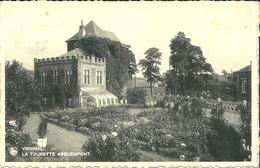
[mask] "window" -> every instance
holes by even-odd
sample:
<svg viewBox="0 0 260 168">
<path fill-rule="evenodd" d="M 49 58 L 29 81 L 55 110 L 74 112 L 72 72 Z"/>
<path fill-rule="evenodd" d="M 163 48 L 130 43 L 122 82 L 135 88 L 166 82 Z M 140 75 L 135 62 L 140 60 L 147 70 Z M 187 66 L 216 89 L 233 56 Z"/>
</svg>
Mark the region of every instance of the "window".
<svg viewBox="0 0 260 168">
<path fill-rule="evenodd" d="M 241 82 L 241 91 L 242 93 L 246 93 L 246 88 L 247 80 L 246 79 L 242 79 Z"/>
<path fill-rule="evenodd" d="M 102 71 L 97 71 L 97 84 L 102 84 Z"/>
<path fill-rule="evenodd" d="M 70 85 L 72 81 L 72 70 L 66 70 L 65 77 L 65 84 L 66 84 Z"/>
<path fill-rule="evenodd" d="M 57 70 L 53 70 L 53 83 L 55 86 L 58 82 L 57 74 Z"/>
<path fill-rule="evenodd" d="M 41 72 L 41 78 L 40 76 L 41 80 L 40 78 L 41 85 L 46 85 L 47 72 Z"/>
<path fill-rule="evenodd" d="M 84 70 L 84 84 L 90 84 L 90 70 Z"/>
</svg>

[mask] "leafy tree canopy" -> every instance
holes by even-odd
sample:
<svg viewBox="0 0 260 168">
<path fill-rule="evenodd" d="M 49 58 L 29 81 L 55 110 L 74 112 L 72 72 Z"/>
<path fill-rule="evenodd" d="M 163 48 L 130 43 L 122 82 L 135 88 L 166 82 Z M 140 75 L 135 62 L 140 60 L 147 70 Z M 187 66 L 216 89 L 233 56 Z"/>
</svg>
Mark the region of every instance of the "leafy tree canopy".
<svg viewBox="0 0 260 168">
<path fill-rule="evenodd" d="M 41 96 L 40 96 L 38 88 L 34 82 L 31 73 L 22 66 L 22 64 L 14 60 L 14 61 L 10 62 L 6 62 L 5 67 L 5 90 L 6 112 L 6 116 L 9 117 L 16 118 L 19 116 L 28 116 L 30 111 L 33 110 L 39 110 L 40 108 L 40 104 Z"/>
<path fill-rule="evenodd" d="M 80 40 L 78 44 L 80 48 L 82 48 L 85 52 L 96 55 L 98 57 L 106 57 L 106 84 L 107 89 L 116 95 L 116 96 L 121 97 L 121 94 L 123 86 L 128 80 L 129 79 L 131 79 L 133 74 L 137 71 L 137 67 L 135 57 L 129 46 L 116 41 L 112 41 L 108 39 L 104 38 L 92 37 L 88 37 L 90 38 L 85 38 Z"/>
<path fill-rule="evenodd" d="M 183 32 L 179 32 L 177 36 L 174 37 L 171 41 L 170 47 L 171 51 L 170 60 L 170 65 L 172 66 L 172 70 L 166 73 L 166 80 L 174 80 L 165 82 L 169 84 L 174 82 L 180 87 L 174 90 L 179 90 L 183 95 L 187 90 L 189 93 L 193 93 L 197 91 L 201 92 L 203 88 L 207 85 L 208 80 L 212 79 L 212 75 L 213 71 L 211 64 L 207 63 L 205 58 L 200 47 L 192 45 L 189 38 L 187 38 Z"/>
<path fill-rule="evenodd" d="M 161 63 L 161 57 L 162 53 L 161 52 L 160 53 L 158 48 L 152 47 L 153 48 L 149 48 L 144 54 L 145 54 L 145 58 L 140 60 L 139 62 L 140 68 L 141 66 L 141 71 L 143 71 L 144 78 L 146 78 L 147 82 L 151 83 L 150 84 L 151 90 L 151 96 L 152 94 L 152 85 L 156 82 L 161 80 L 160 70 L 159 66 Z"/>
</svg>

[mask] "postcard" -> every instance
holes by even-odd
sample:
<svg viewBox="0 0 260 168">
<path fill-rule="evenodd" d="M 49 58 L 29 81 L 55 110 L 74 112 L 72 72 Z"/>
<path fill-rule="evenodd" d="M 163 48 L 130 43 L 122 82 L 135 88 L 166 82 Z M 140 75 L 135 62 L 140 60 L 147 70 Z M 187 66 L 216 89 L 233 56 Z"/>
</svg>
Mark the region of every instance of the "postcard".
<svg viewBox="0 0 260 168">
<path fill-rule="evenodd" d="M 259 167 L 259 51 L 259 2 L 58 2 L 2 2 L 0 5 L 1 41 L 0 45 L 1 65 L 0 161 L 0 166 L 29 167 L 69 167 L 73 166 L 86 167 L 235 167 Z"/>
</svg>

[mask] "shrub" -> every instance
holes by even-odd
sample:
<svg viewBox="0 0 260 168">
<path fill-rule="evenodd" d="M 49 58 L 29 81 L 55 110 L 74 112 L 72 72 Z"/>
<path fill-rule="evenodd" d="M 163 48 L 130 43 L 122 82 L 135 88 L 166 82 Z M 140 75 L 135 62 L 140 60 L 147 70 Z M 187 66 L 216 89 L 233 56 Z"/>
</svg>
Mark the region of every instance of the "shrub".
<svg viewBox="0 0 260 168">
<path fill-rule="evenodd" d="M 240 122 L 241 133 L 243 137 L 246 141 L 246 144 L 251 146 L 251 110 L 249 104 L 246 104 L 244 103 L 238 106 L 238 107 L 240 111 L 241 124 Z"/>
<path fill-rule="evenodd" d="M 37 132 L 40 138 L 44 138 L 47 133 L 47 121 L 46 120 L 42 120 L 39 125 L 38 130 Z"/>
<path fill-rule="evenodd" d="M 90 132 L 89 128 L 85 127 L 81 127 L 77 128 L 77 131 L 83 134 L 89 134 Z"/>
<path fill-rule="evenodd" d="M 48 112 L 50 113 L 45 113 L 45 115 L 49 118 L 58 119 L 59 115 L 58 117 L 57 113 L 53 112 Z"/>
<path fill-rule="evenodd" d="M 17 121 L 17 125 L 19 130 L 22 130 L 23 127 L 26 123 L 28 119 L 28 117 L 26 116 L 18 116 L 17 120 L 15 121 Z"/>
<path fill-rule="evenodd" d="M 78 125 L 79 127 L 83 127 L 86 126 L 87 120 L 88 119 L 79 119 L 78 121 Z"/>
<path fill-rule="evenodd" d="M 212 133 L 209 134 L 207 140 L 208 138 L 208 142 L 207 145 L 211 154 L 214 158 L 214 160 L 219 161 L 239 161 L 240 157 L 240 137 L 239 133 L 236 132 L 233 127 L 229 126 L 222 120 L 215 119 L 211 119 L 211 125 Z"/>
<path fill-rule="evenodd" d="M 138 88 L 131 88 L 133 89 L 128 89 L 126 95 L 127 93 L 127 97 L 128 103 L 135 104 L 144 104 L 146 99 L 147 94 L 146 90 Z"/>
<path fill-rule="evenodd" d="M 69 122 L 70 120 L 70 116 L 66 115 L 64 115 L 61 119 L 61 121 L 65 122 Z"/>
<path fill-rule="evenodd" d="M 129 141 L 127 137 L 123 136 L 114 137 L 110 135 L 106 135 L 94 134 L 83 146 L 83 152 L 90 152 L 90 155 L 86 157 L 82 157 L 83 162 L 84 161 L 100 161 L 98 162 L 107 161 L 118 161 L 122 162 L 127 161 L 139 161 L 140 155 L 140 154 L 137 150 L 133 145 L 131 141 Z"/>
</svg>

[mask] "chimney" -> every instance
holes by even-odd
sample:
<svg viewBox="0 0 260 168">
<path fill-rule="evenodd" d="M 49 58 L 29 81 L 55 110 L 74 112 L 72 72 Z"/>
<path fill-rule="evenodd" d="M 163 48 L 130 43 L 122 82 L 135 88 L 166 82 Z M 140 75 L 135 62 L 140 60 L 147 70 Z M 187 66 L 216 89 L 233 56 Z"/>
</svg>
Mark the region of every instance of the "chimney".
<svg viewBox="0 0 260 168">
<path fill-rule="evenodd" d="M 81 20 L 81 25 L 79 27 L 78 37 L 81 38 L 85 35 L 84 33 L 84 29 L 83 20 Z"/>
</svg>

